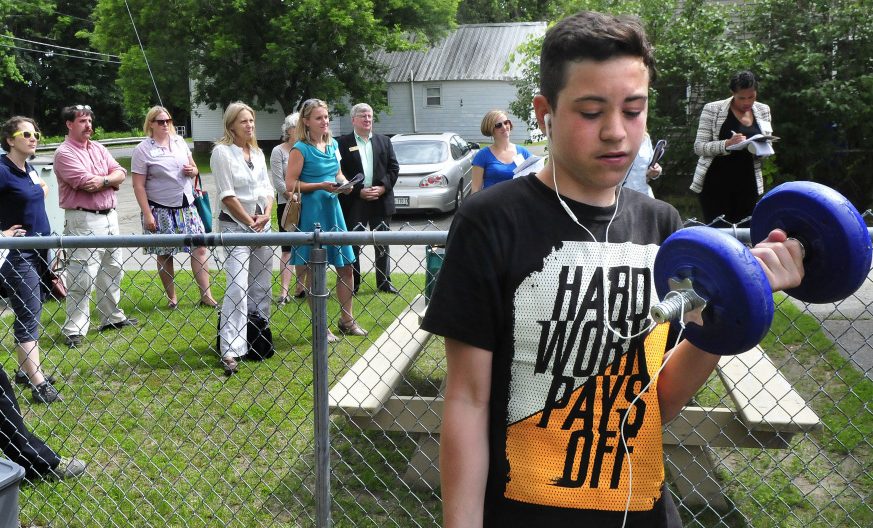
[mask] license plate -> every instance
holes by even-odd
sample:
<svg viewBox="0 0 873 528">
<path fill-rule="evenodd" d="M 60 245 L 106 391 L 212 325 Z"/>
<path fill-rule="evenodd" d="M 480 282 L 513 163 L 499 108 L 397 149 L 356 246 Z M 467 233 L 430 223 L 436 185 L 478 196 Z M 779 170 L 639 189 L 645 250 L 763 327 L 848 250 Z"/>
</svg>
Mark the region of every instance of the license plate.
<svg viewBox="0 0 873 528">
<path fill-rule="evenodd" d="M 409 206 L 409 197 L 407 196 L 395 196 L 395 205 L 398 206 Z"/>
</svg>

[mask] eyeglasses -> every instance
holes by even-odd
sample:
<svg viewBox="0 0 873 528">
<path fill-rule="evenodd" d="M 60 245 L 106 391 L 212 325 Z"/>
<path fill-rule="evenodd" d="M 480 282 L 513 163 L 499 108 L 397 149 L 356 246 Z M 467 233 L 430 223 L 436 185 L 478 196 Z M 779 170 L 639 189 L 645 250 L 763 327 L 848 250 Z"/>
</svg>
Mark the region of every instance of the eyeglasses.
<svg viewBox="0 0 873 528">
<path fill-rule="evenodd" d="M 500 129 L 504 127 L 505 126 L 511 128 L 512 124 L 511 120 L 508 119 L 502 122 L 497 122 L 494 126 L 495 129 Z"/>
<path fill-rule="evenodd" d="M 37 131 L 35 132 L 20 130 L 15 132 L 10 136 L 13 137 L 22 136 L 26 139 L 31 139 L 31 137 L 35 138 L 37 141 L 41 141 L 42 134 Z"/>
<path fill-rule="evenodd" d="M 162 126 L 164 125 L 168 125 L 172 123 L 172 118 L 168 119 L 156 119 L 152 121 Z"/>
<path fill-rule="evenodd" d="M 91 107 L 88 105 L 74 105 L 73 108 L 78 111 L 88 111 L 88 112 L 92 111 Z"/>
</svg>

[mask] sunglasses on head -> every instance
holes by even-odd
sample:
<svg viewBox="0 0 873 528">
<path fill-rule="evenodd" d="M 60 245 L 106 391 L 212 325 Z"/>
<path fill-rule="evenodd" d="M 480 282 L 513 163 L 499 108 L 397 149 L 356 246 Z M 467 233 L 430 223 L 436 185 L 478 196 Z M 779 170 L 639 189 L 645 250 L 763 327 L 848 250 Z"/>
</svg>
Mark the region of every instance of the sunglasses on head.
<svg viewBox="0 0 873 528">
<path fill-rule="evenodd" d="M 22 136 L 26 139 L 31 139 L 31 137 L 35 138 L 37 141 L 41 140 L 42 135 L 39 131 L 34 132 L 20 130 L 15 132 L 10 136 L 13 137 Z"/>
<path fill-rule="evenodd" d="M 88 105 L 76 105 L 72 107 L 78 111 L 86 111 L 90 112 L 92 110 L 90 106 Z"/>
<path fill-rule="evenodd" d="M 168 125 L 172 122 L 172 118 L 168 119 L 156 119 L 152 121 L 160 125 Z"/>
<path fill-rule="evenodd" d="M 508 119 L 502 122 L 497 122 L 494 126 L 495 129 L 499 129 L 505 127 L 503 126 L 510 127 L 511 129 L 512 124 L 511 120 Z"/>
</svg>

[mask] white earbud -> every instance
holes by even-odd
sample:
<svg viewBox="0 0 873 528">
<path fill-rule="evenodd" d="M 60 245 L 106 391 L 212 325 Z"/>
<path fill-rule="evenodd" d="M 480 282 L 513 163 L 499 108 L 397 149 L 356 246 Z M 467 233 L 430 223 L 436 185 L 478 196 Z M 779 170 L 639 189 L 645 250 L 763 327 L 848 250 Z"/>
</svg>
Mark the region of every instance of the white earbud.
<svg viewBox="0 0 873 528">
<path fill-rule="evenodd" d="M 545 115 L 544 113 L 545 132 L 548 139 L 550 139 L 551 119 L 550 113 L 546 113 Z"/>
</svg>

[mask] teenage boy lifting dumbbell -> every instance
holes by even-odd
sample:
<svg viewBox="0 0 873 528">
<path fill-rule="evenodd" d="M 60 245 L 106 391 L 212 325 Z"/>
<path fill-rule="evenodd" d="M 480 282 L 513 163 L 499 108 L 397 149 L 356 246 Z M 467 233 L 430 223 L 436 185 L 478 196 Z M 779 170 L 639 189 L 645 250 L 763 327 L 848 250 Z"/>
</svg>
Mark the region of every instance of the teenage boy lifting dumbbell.
<svg viewBox="0 0 873 528">
<path fill-rule="evenodd" d="M 658 375 L 667 347 L 667 324 L 650 329 L 649 307 L 657 302 L 652 269 L 659 245 L 682 224 L 674 207 L 620 187 L 645 133 L 649 84 L 655 72 L 652 51 L 638 19 L 583 12 L 560 21 L 546 33 L 540 61 L 541 85 L 533 104 L 538 123 L 549 139 L 549 161 L 541 172 L 513 180 L 470 199 L 454 218 L 439 279 L 422 327 L 446 338 L 447 372 L 440 455 L 444 523 L 446 527 L 473 526 L 600 526 L 680 526 L 678 514 L 664 486 L 661 425 L 673 418 L 707 378 L 720 358 L 683 341 L 672 348 L 672 356 Z M 773 291 L 798 285 L 804 275 L 800 245 L 778 230 L 752 249 Z"/>
</svg>

